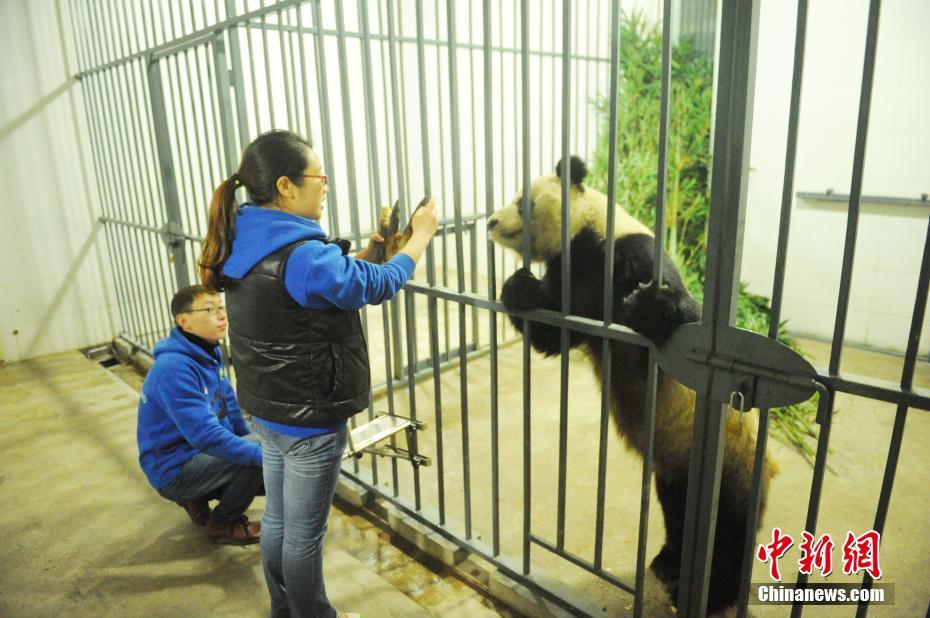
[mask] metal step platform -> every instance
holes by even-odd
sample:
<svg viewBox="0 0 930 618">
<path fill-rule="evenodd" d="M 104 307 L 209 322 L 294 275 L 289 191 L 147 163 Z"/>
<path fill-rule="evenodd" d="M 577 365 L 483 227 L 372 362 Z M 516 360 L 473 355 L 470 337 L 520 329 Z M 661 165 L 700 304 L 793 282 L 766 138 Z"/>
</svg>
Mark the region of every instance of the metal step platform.
<svg viewBox="0 0 930 618">
<path fill-rule="evenodd" d="M 431 465 L 430 458 L 417 452 L 417 445 L 415 432 L 426 427 L 425 422 L 379 412 L 374 419 L 351 429 L 348 436 L 348 445 L 342 459 L 353 457 L 360 458 L 366 453 L 410 461 L 415 467 Z M 393 444 L 376 445 L 401 432 L 406 432 L 407 449 L 402 449 Z"/>
</svg>

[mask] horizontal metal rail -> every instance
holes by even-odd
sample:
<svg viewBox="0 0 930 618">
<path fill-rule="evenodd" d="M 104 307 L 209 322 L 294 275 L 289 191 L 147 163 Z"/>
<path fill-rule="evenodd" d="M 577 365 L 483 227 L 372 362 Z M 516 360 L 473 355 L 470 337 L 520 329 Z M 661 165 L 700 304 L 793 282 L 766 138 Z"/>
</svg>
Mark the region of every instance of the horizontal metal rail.
<svg viewBox="0 0 930 618">
<path fill-rule="evenodd" d="M 171 233 L 165 228 L 159 228 L 152 226 L 141 224 L 105 216 L 97 218 L 101 223 L 118 225 L 150 232 L 161 235 L 170 234 L 182 239 L 203 243 L 204 237 L 183 233 Z M 462 215 L 463 224 L 462 226 L 463 230 L 473 231 L 477 221 L 486 218 L 486 213 L 481 213 L 472 215 Z M 454 218 L 447 218 L 438 221 L 438 227 L 437 234 L 441 236 L 455 231 L 448 229 L 455 225 Z M 375 233 L 376 230 L 361 231 L 360 233 L 363 239 Z"/>
<path fill-rule="evenodd" d="M 915 206 L 930 206 L 930 194 L 924 193 L 918 198 L 905 198 L 895 197 L 862 195 L 858 201 L 861 203 Z M 837 202 L 839 203 L 848 204 L 850 199 L 850 195 L 833 193 L 830 189 L 823 193 L 798 191 L 795 195 L 800 199 L 815 201 Z"/>
<path fill-rule="evenodd" d="M 303 4 L 306 0 L 281 0 L 273 4 L 233 17 L 228 18 L 196 31 L 168 42 L 133 53 L 95 67 L 77 73 L 73 76 L 79 80 L 91 75 L 149 56 L 154 60 L 178 53 L 199 45 L 210 43 L 217 34 L 241 25 L 249 27 L 251 21 L 287 10 L 289 8 Z M 278 30 L 288 32 L 303 32 L 327 36 L 388 41 L 390 35 L 332 30 L 313 26 L 289 26 L 270 22 L 266 19 L 260 27 L 267 30 Z M 609 58 L 593 56 L 573 55 L 572 59 L 609 64 Z M 528 52 L 530 56 L 561 58 L 561 53 L 537 50 Z M 453 46 L 458 49 L 468 49 L 480 51 L 484 48 L 481 44 L 467 43 L 457 43 Z M 520 49 L 501 46 L 492 46 L 491 51 L 514 54 L 521 53 Z M 393 40 L 402 43 L 416 44 L 419 40 L 415 37 L 403 37 L 395 36 Z M 423 39 L 421 43 L 439 46 L 448 46 L 448 41 Z"/>
<path fill-rule="evenodd" d="M 634 587 L 620 579 L 610 574 L 591 563 L 563 549 L 561 549 L 538 536 L 534 534 L 530 534 L 530 541 L 539 546 L 564 559 L 578 567 L 602 579 L 631 594 L 635 594 Z"/>
</svg>

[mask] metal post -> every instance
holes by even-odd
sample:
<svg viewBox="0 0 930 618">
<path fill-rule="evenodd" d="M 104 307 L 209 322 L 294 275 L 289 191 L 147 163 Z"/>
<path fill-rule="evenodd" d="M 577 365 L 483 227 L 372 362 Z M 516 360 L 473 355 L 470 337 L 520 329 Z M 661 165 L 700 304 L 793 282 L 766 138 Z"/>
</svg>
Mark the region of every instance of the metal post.
<svg viewBox="0 0 930 618">
<path fill-rule="evenodd" d="M 720 55 L 710 213 L 707 241 L 708 247 L 704 309 L 704 346 L 712 354 L 716 349 L 718 333 L 733 324 L 739 284 L 742 237 L 750 144 L 758 20 L 758 0 L 724 0 L 722 6 Z M 705 616 L 707 593 L 715 531 L 716 511 L 722 465 L 725 422 L 728 405 L 709 399 L 714 373 L 711 368 L 706 383 L 697 392 L 693 439 L 691 451 L 678 608 L 679 616 Z"/>
<path fill-rule="evenodd" d="M 159 162 L 168 225 L 178 230 L 182 227 L 179 200 L 170 147 L 170 136 L 165 109 L 161 70 L 158 62 L 149 59 L 147 73 L 155 133 L 155 139 Z M 182 242 L 175 242 L 170 245 L 178 287 L 189 286 L 189 279 L 184 248 Z"/>
</svg>

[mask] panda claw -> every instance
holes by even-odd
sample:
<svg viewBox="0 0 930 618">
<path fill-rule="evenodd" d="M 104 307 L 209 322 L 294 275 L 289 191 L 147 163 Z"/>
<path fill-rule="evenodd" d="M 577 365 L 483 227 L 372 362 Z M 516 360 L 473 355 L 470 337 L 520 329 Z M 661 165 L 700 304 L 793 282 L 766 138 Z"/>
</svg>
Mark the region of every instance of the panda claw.
<svg viewBox="0 0 930 618">
<path fill-rule="evenodd" d="M 654 343 L 661 346 L 671 335 L 674 330 L 681 324 L 699 319 L 699 309 L 685 290 L 679 290 L 664 282 L 659 286 L 653 281 L 638 284 L 638 288 L 625 297 L 621 309 L 621 319 L 623 323 L 648 338 Z"/>
<path fill-rule="evenodd" d="M 524 267 L 517 270 L 506 281 L 502 290 L 501 300 L 507 309 L 517 311 L 528 311 L 539 307 L 542 303 L 542 284 L 529 269 Z"/>
</svg>

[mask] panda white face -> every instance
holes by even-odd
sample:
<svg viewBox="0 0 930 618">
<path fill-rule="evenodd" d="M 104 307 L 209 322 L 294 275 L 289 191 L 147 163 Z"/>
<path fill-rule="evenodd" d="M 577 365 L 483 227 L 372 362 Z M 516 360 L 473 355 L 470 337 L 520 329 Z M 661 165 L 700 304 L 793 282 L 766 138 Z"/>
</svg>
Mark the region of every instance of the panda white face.
<svg viewBox="0 0 930 618">
<path fill-rule="evenodd" d="M 561 253 L 562 208 L 561 203 L 562 182 L 558 175 L 538 177 L 531 182 L 529 205 L 531 209 L 530 218 L 531 224 L 530 233 L 531 261 L 545 261 Z M 569 193 L 569 238 L 574 237 L 582 227 L 590 227 L 603 239 L 605 235 L 606 225 L 607 199 L 605 195 L 580 183 L 571 186 Z M 493 241 L 522 255 L 523 247 L 522 191 L 512 199 L 510 203 L 493 214 L 487 221 L 488 229 Z M 633 233 L 643 233 L 651 235 L 651 231 L 621 208 L 617 207 L 615 221 L 615 236 Z"/>
<path fill-rule="evenodd" d="M 558 253 L 560 246 L 561 214 L 561 180 L 556 176 L 545 176 L 534 179 L 531 183 L 529 198 L 530 218 L 531 226 L 530 230 L 531 260 L 545 260 Z M 492 239 L 500 245 L 522 253 L 523 247 L 523 196 L 521 191 L 505 206 L 492 215 L 487 223 Z M 572 194 L 578 189 L 572 188 Z"/>
</svg>

